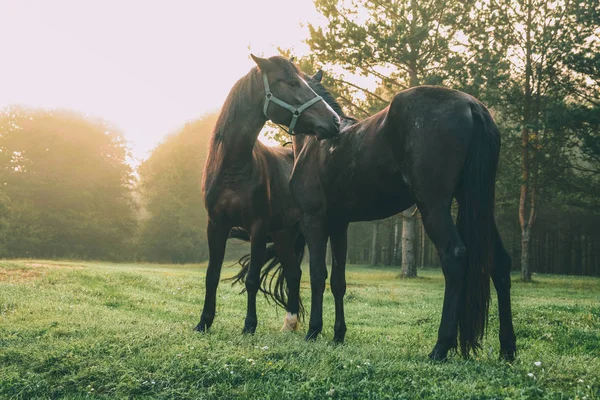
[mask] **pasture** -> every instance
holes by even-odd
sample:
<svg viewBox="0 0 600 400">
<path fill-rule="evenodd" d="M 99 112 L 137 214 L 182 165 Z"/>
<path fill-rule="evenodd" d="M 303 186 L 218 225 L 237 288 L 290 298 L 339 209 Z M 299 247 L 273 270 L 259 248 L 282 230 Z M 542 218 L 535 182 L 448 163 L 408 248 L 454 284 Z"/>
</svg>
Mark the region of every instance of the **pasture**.
<svg viewBox="0 0 600 400">
<path fill-rule="evenodd" d="M 454 353 L 446 363 L 432 362 L 426 357 L 435 342 L 441 310 L 444 280 L 439 270 L 419 270 L 419 279 L 397 280 L 398 269 L 349 266 L 346 311 L 348 330 L 345 345 L 333 346 L 333 299 L 328 286 L 325 297 L 323 335 L 314 343 L 304 342 L 307 320 L 296 333 L 279 333 L 284 314 L 261 296 L 258 301 L 259 324 L 255 336 L 241 336 L 247 296 L 239 294 L 241 287 L 221 282 L 217 298 L 217 316 L 209 334 L 192 332 L 202 308 L 205 265 L 164 265 L 18 260 L 0 262 L 0 398 L 245 398 L 278 399 L 337 398 L 375 399 L 384 398 L 504 398 L 594 399 L 600 397 L 600 278 L 534 275 L 534 283 L 522 284 L 513 273 L 513 307 L 518 350 L 517 360 L 512 364 L 499 361 L 497 306 L 494 290 L 488 330 L 481 353 L 466 361 Z M 310 300 L 308 272 L 305 267 L 301 291 L 306 307 Z M 225 262 L 222 276 L 232 276 L 238 269 Z"/>
</svg>

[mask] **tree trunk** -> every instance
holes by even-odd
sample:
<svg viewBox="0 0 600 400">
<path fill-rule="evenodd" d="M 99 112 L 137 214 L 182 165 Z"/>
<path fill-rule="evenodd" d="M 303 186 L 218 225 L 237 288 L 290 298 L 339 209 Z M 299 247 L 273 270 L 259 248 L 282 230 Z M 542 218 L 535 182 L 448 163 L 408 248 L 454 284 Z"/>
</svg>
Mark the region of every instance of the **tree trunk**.
<svg viewBox="0 0 600 400">
<path fill-rule="evenodd" d="M 371 265 L 373 266 L 377 265 L 378 261 L 379 247 L 379 233 L 380 221 L 376 221 L 372 223 L 373 227 L 372 241 L 371 256 Z"/>
<path fill-rule="evenodd" d="M 386 265 L 390 266 L 393 265 L 394 253 L 395 238 L 394 236 L 393 225 L 395 221 L 393 219 L 388 221 L 388 247 L 386 255 L 387 253 Z"/>
<path fill-rule="evenodd" d="M 400 251 L 401 253 L 400 232 L 399 227 L 401 219 L 399 217 L 395 217 L 394 222 L 394 250 L 393 255 L 394 259 L 393 261 L 393 265 L 400 265 L 401 260 L 401 256 Z"/>
<path fill-rule="evenodd" d="M 519 207 L 519 220 L 522 234 L 521 245 L 521 276 L 523 281 L 527 282 L 531 281 L 531 271 L 529 261 L 529 247 L 531 235 L 531 229 L 535 219 L 536 206 L 535 197 L 535 182 L 531 173 L 530 153 L 529 148 L 531 124 L 534 119 L 532 113 L 533 100 L 532 97 L 532 68 L 533 64 L 532 55 L 532 41 L 531 37 L 533 8 L 530 0 L 528 0 L 527 5 L 528 13 L 526 31 L 526 40 L 525 44 L 526 50 L 525 69 L 526 67 L 525 82 L 525 95 L 523 107 L 523 118 L 521 160 L 521 169 L 522 177 Z M 529 208 L 529 216 L 527 216 L 527 208 Z"/>
<path fill-rule="evenodd" d="M 401 277 L 406 278 L 411 278 L 417 276 L 415 253 L 415 248 L 417 236 L 417 219 L 415 216 L 415 205 L 402 213 L 403 217 L 402 242 L 402 262 Z"/>
<path fill-rule="evenodd" d="M 531 272 L 529 262 L 529 248 L 530 248 L 529 244 L 531 233 L 531 228 L 527 226 L 522 230 L 521 249 L 521 274 L 522 280 L 527 282 L 531 280 Z"/>
<path fill-rule="evenodd" d="M 426 266 L 425 265 L 425 233 L 424 228 L 422 223 L 419 224 L 420 244 L 420 254 L 419 256 L 420 260 L 419 265 L 422 267 Z"/>
</svg>

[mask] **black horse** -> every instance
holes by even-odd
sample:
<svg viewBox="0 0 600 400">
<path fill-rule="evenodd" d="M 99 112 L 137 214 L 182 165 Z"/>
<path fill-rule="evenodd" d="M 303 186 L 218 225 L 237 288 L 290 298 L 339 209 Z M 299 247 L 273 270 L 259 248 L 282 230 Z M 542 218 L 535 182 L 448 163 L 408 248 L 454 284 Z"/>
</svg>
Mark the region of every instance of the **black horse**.
<svg viewBox="0 0 600 400">
<path fill-rule="evenodd" d="M 446 284 L 443 307 L 437 342 L 429 356 L 433 359 L 445 359 L 449 350 L 457 347 L 457 336 L 460 331 L 460 348 L 464 356 L 479 349 L 487 320 L 490 297 L 490 274 L 497 291 L 499 306 L 501 356 L 512 361 L 516 352 L 516 342 L 512 322 L 510 298 L 510 276 L 511 260 L 503 245 L 495 223 L 494 212 L 495 179 L 500 147 L 499 131 L 488 110 L 478 100 L 462 92 L 439 87 L 421 86 L 398 93 L 384 110 L 360 122 L 345 116 L 333 98 L 320 84 L 321 72 L 307 81 L 342 117 L 342 128 L 339 135 L 321 142 L 307 136 L 294 136 L 293 141 L 296 160 L 290 182 L 290 189 L 302 212 L 302 221 L 310 255 L 310 274 L 312 297 L 308 339 L 315 338 L 322 330 L 322 304 L 327 274 L 325 262 L 326 246 L 329 237 L 332 250 L 331 288 L 335 301 L 334 341 L 343 342 L 346 330 L 344 317 L 343 298 L 346 290 L 345 271 L 348 224 L 353 221 L 377 220 L 394 215 L 416 204 L 422 215 L 425 230 L 437 249 L 441 262 Z M 459 205 L 457 224 L 453 222 L 450 209 L 454 197 Z"/>
<path fill-rule="evenodd" d="M 271 237 L 282 265 L 290 295 L 284 328 L 295 329 L 299 307 L 300 270 L 296 253 L 304 248 L 303 237 L 299 236 L 300 212 L 292 199 L 288 183 L 293 164 L 292 152 L 283 148 L 270 148 L 257 141 L 258 134 L 267 120 L 290 126 L 290 130 L 315 135 L 320 138 L 330 137 L 339 133 L 339 117 L 306 83 L 301 72 L 287 59 L 280 57 L 265 59 L 252 56 L 257 65 L 232 88 L 221 110 L 210 142 L 209 153 L 204 170 L 202 186 L 205 206 L 209 217 L 207 232 L 209 251 L 204 308 L 196 330 L 204 332 L 213 324 L 216 308 L 216 293 L 225 251 L 226 242 L 233 228 L 240 227 L 248 233 L 251 244 L 251 252 L 245 284 L 248 295 L 247 311 L 243 333 L 253 333 L 257 327 L 256 298 L 261 278 L 261 269 L 265 260 L 267 236 Z"/>
</svg>

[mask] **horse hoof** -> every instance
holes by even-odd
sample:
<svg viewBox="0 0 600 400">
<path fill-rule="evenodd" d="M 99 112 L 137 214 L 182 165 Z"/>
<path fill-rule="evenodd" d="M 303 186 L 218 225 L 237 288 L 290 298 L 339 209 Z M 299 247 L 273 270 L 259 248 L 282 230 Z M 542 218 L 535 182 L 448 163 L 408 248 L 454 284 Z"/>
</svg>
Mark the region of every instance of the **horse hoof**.
<svg viewBox="0 0 600 400">
<path fill-rule="evenodd" d="M 319 331 L 311 330 L 309 330 L 305 338 L 306 341 L 315 341 L 317 338 L 319 334 Z"/>
<path fill-rule="evenodd" d="M 440 349 L 436 346 L 429 355 L 429 358 L 433 361 L 443 361 L 447 360 L 447 350 L 445 351 Z"/>
<path fill-rule="evenodd" d="M 254 335 L 255 333 L 256 327 L 248 326 L 244 326 L 243 331 L 242 329 L 242 334 L 247 335 L 247 334 Z"/>
<path fill-rule="evenodd" d="M 294 331 L 298 330 L 298 321 L 297 314 L 287 313 L 284 319 L 284 322 L 281 331 L 284 332 Z"/>
<path fill-rule="evenodd" d="M 341 344 L 344 342 L 346 331 L 347 330 L 345 324 L 344 325 L 336 327 L 334 330 L 334 336 L 333 341 L 337 344 Z"/>
<path fill-rule="evenodd" d="M 511 363 L 515 360 L 516 349 L 512 348 L 510 349 L 501 349 L 500 352 L 500 359 L 505 361 Z"/>
<path fill-rule="evenodd" d="M 209 332 L 208 331 L 211 325 L 203 321 L 200 321 L 194 329 L 195 331 L 203 333 Z"/>
<path fill-rule="evenodd" d="M 340 345 L 344 343 L 344 337 L 339 337 L 334 335 L 333 341 L 335 345 Z"/>
</svg>

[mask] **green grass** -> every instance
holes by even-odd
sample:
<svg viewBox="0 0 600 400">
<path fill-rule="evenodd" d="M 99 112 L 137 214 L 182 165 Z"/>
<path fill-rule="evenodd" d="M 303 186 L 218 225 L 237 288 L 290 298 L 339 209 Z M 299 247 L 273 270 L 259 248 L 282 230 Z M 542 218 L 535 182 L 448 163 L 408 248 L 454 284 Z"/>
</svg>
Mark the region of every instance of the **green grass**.
<svg viewBox="0 0 600 400">
<path fill-rule="evenodd" d="M 333 398 L 375 399 L 380 398 L 512 398 L 600 398 L 600 279 L 535 275 L 535 284 L 513 283 L 513 305 L 519 355 L 512 365 L 498 360 L 498 321 L 494 297 L 489 328 L 481 354 L 467 361 L 455 354 L 445 363 L 430 362 L 426 357 L 435 342 L 441 309 L 443 278 L 438 270 L 419 270 L 420 278 L 413 280 L 396 280 L 397 269 L 349 266 L 346 311 L 348 331 L 344 346 L 332 345 L 333 299 L 328 290 L 324 307 L 325 325 L 323 337 L 313 343 L 304 342 L 307 320 L 298 333 L 279 333 L 284 313 L 259 298 L 259 324 L 255 336 L 241 336 L 245 309 L 245 295 L 239 295 L 240 287 L 219 286 L 217 314 L 211 333 L 204 335 L 191 331 L 199 319 L 203 298 L 205 265 L 178 266 L 18 260 L 0 262 L 0 398 L 234 398 L 285 399 Z M 302 294 L 308 304 L 310 294 L 305 270 Z M 232 276 L 237 268 L 223 268 L 223 276 Z"/>
</svg>

